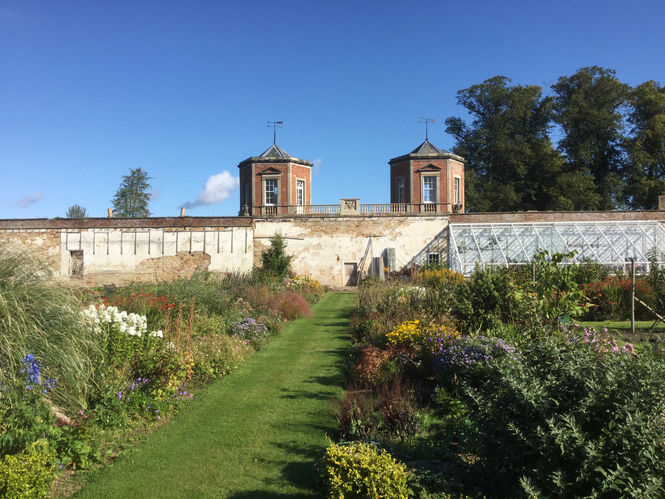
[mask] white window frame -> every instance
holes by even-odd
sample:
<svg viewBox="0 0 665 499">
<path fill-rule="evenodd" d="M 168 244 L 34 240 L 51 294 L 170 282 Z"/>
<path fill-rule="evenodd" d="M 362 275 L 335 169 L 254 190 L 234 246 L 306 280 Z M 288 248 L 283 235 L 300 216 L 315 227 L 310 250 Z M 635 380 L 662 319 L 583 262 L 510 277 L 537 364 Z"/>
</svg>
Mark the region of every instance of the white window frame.
<svg viewBox="0 0 665 499">
<path fill-rule="evenodd" d="M 306 197 L 306 180 L 304 179 L 297 178 L 296 181 L 296 205 L 299 206 L 305 205 Z M 299 192 L 302 192 L 302 197 L 301 202 L 299 202 Z M 300 186 L 302 186 L 302 190 L 300 190 Z"/>
<path fill-rule="evenodd" d="M 279 177 L 268 177 L 263 179 L 263 196 L 264 206 L 279 206 L 279 199 L 280 181 Z M 274 203 L 268 203 L 268 183 L 273 181 L 275 182 L 275 187 L 274 191 L 275 201 Z"/>
<path fill-rule="evenodd" d="M 439 175 L 422 175 L 421 192 L 421 197 L 422 203 L 430 204 L 434 204 L 438 203 L 439 177 Z M 430 179 L 434 182 L 432 190 L 432 199 L 428 200 L 425 199 L 425 195 L 426 189 L 425 190 L 426 181 Z"/>
<path fill-rule="evenodd" d="M 403 177 L 397 177 L 396 180 L 396 202 L 399 203 L 405 203 L 405 177 L 401 176 Z"/>
<path fill-rule="evenodd" d="M 456 206 L 457 205 L 461 204 L 461 178 L 458 176 L 454 176 L 453 181 L 453 202 Z"/>
</svg>

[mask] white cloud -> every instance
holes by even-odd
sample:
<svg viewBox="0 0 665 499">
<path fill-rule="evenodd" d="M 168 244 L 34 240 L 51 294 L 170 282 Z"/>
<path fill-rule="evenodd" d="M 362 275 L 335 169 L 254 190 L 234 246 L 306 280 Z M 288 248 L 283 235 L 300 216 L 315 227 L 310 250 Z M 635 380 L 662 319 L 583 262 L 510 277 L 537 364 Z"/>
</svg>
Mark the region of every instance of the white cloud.
<svg viewBox="0 0 665 499">
<path fill-rule="evenodd" d="M 187 208 L 193 208 L 198 206 L 218 203 L 223 201 L 228 198 L 239 185 L 239 177 L 233 177 L 229 171 L 224 171 L 220 173 L 210 176 L 207 180 L 203 190 L 198 194 L 196 202 L 186 202 L 183 206 Z"/>
<path fill-rule="evenodd" d="M 39 201 L 43 198 L 43 194 L 39 192 L 31 196 L 27 195 L 22 197 L 20 200 L 14 204 L 22 208 L 26 208 L 35 203 Z"/>
<path fill-rule="evenodd" d="M 322 162 L 322 158 L 317 158 L 312 161 L 313 165 L 312 170 L 312 172 L 314 176 L 318 175 Z"/>
</svg>

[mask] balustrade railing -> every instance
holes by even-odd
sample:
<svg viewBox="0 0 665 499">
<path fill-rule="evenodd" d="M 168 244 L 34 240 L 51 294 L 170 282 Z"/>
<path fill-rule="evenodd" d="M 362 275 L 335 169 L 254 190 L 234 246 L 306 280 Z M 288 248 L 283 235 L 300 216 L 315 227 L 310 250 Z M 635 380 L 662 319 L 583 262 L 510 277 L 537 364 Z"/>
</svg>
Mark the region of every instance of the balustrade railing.
<svg viewBox="0 0 665 499">
<path fill-rule="evenodd" d="M 401 215 L 446 213 L 460 210 L 461 208 L 447 203 L 370 203 L 366 204 L 357 204 L 357 211 L 353 210 L 349 211 L 348 207 L 343 210 L 340 204 L 303 205 L 273 206 L 255 206 L 253 212 L 256 215 L 270 216 L 301 215 L 339 215 L 344 211 L 344 215 L 352 215 L 354 214 L 366 216 L 373 215 Z M 246 211 L 251 211 L 251 208 Z"/>
</svg>

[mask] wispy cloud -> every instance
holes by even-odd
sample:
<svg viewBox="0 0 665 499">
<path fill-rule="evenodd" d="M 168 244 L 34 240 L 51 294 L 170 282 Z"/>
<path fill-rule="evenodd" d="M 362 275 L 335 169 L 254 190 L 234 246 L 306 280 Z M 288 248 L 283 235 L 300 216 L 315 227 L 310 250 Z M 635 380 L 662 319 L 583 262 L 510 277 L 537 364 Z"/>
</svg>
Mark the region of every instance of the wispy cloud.
<svg viewBox="0 0 665 499">
<path fill-rule="evenodd" d="M 14 205 L 22 208 L 26 208 L 39 201 L 43 198 L 43 194 L 39 192 L 31 196 L 27 195 L 23 197 L 14 204 Z"/>
<path fill-rule="evenodd" d="M 322 158 L 317 158 L 312 161 L 313 165 L 312 170 L 312 172 L 314 176 L 318 175 L 322 162 Z"/>
<path fill-rule="evenodd" d="M 150 198 L 151 201 L 155 201 L 159 199 L 161 196 L 161 189 L 157 188 L 153 188 L 150 192 L 149 194 Z"/>
<path fill-rule="evenodd" d="M 183 206 L 187 208 L 194 208 L 203 205 L 215 204 L 223 201 L 228 198 L 231 194 L 239 185 L 239 177 L 233 177 L 229 171 L 224 171 L 220 173 L 210 176 L 207 180 L 203 189 L 198 195 L 196 201 L 183 203 Z"/>
</svg>

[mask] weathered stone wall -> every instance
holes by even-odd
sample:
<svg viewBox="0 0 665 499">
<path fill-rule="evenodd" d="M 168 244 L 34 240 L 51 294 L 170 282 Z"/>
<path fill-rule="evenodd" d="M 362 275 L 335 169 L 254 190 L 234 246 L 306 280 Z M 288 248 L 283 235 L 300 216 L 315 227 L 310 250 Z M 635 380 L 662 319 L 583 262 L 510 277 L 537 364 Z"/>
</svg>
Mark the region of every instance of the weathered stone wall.
<svg viewBox="0 0 665 499">
<path fill-rule="evenodd" d="M 428 256 L 436 256 L 445 264 L 448 250 L 448 223 L 513 223 L 664 220 L 664 211 L 644 211 L 639 212 L 540 212 L 410 215 L 352 216 L 288 216 L 264 219 L 244 217 L 189 217 L 133 219 L 87 219 L 79 220 L 55 219 L 0 220 L 0 239 L 23 245 L 51 264 L 60 280 L 78 285 L 122 284 L 132 281 L 156 281 L 188 276 L 197 271 L 208 270 L 221 273 L 250 271 L 254 265 L 261 266 L 261 252 L 269 246 L 269 237 L 280 232 L 287 241 L 287 251 L 294 256 L 293 268 L 297 273 L 309 275 L 332 287 L 340 287 L 348 283 L 349 271 L 354 266 L 366 271 L 374 257 L 384 256 L 387 249 L 395 249 L 396 269 L 427 262 Z M 82 261 L 82 275 L 74 275 Z"/>
<path fill-rule="evenodd" d="M 261 264 L 261 252 L 270 245 L 269 238 L 276 233 L 281 233 L 287 243 L 287 251 L 294 256 L 292 267 L 295 272 L 312 276 L 328 286 L 340 287 L 346 284 L 344 264 L 360 263 L 367 252 L 366 264 L 363 270 L 367 269 L 372 258 L 383 256 L 386 248 L 394 248 L 397 267 L 401 268 L 412 263 L 416 256 L 427 250 L 432 241 L 447 232 L 448 216 L 383 216 L 379 217 L 302 217 L 256 220 L 254 232 L 254 259 L 257 266 Z M 443 250 L 447 251 L 445 244 Z"/>
<path fill-rule="evenodd" d="M 133 281 L 157 281 L 189 276 L 198 271 L 207 270 L 225 273 L 250 271 L 253 263 L 253 233 L 251 220 L 244 218 L 196 218 L 185 217 L 178 219 L 135 219 L 37 220 L 0 220 L 0 238 L 10 240 L 32 249 L 53 268 L 55 276 L 63 281 L 78 285 L 122 284 Z"/>
<path fill-rule="evenodd" d="M 59 273 L 60 267 L 61 246 L 60 243 L 60 230 L 43 228 L 41 229 L 0 229 L 0 241 L 6 241 L 11 245 L 18 245 L 30 249 L 33 254 L 41 260 L 47 263 L 52 268 Z"/>
</svg>

